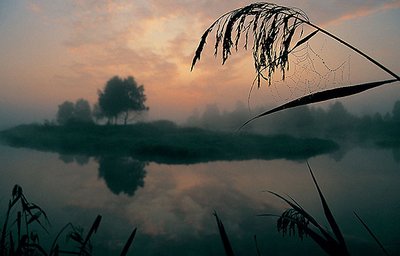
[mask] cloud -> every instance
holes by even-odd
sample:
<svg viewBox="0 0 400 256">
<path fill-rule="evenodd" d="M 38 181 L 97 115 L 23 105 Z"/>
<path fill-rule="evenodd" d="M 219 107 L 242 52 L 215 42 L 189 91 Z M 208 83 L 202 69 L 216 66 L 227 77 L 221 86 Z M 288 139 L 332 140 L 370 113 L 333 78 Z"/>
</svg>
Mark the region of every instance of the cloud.
<svg viewBox="0 0 400 256">
<path fill-rule="evenodd" d="M 222 108 L 233 106 L 237 100 L 246 101 L 254 73 L 250 54 L 243 51 L 234 54 L 225 66 L 220 66 L 220 59 L 214 59 L 211 39 L 201 59 L 192 73 L 189 70 L 194 51 L 204 30 L 223 13 L 249 4 L 254 1 L 225 0 L 217 1 L 208 0 L 190 1 L 185 0 L 165 1 L 158 0 L 114 1 L 103 0 L 91 1 L 75 1 L 36 2 L 30 9 L 38 15 L 52 17 L 60 27 L 60 33 L 64 33 L 64 46 L 68 51 L 69 63 L 64 73 L 58 75 L 58 79 L 64 79 L 63 84 L 85 84 L 91 86 L 95 99 L 97 90 L 113 75 L 127 76 L 132 75 L 145 86 L 152 113 L 161 116 L 167 112 L 167 108 L 182 115 L 188 115 L 195 106 L 223 101 Z M 277 4 L 299 7 L 304 10 L 316 24 L 336 24 L 343 21 L 371 14 L 381 10 L 398 8 L 400 1 L 321 1 L 313 0 L 311 1 L 281 1 Z"/>
<path fill-rule="evenodd" d="M 253 216 L 256 212 L 273 209 L 273 205 L 268 205 L 259 197 L 251 197 L 255 187 L 262 187 L 263 184 L 256 184 L 243 176 L 239 181 L 234 177 L 227 175 L 223 168 L 226 163 L 215 163 L 210 166 L 205 164 L 174 166 L 163 165 L 155 166 L 150 164 L 144 187 L 138 190 L 134 198 L 125 204 L 126 208 L 120 210 L 124 215 L 129 216 L 131 223 L 140 223 L 142 232 L 146 234 L 157 235 L 163 234 L 173 236 L 179 233 L 189 234 L 198 233 L 216 233 L 217 231 L 209 228 L 210 223 L 213 219 L 211 215 L 214 209 L 229 214 L 226 220 L 232 230 L 240 231 L 240 224 L 249 216 Z M 213 168 L 218 168 L 219 172 L 215 173 Z M 134 210 L 139 206 L 141 211 Z M 188 229 L 188 223 L 192 226 Z M 242 182 L 241 186 L 236 184 Z M 259 194 L 259 189 L 255 193 Z"/>
<path fill-rule="evenodd" d="M 369 5 L 353 5 L 348 9 L 337 14 L 337 16 L 332 18 L 332 19 L 327 21 L 327 24 L 339 24 L 345 21 L 347 21 L 360 18 L 369 16 L 382 11 L 388 11 L 386 10 L 396 9 L 400 8 L 400 1 L 371 1 L 373 2 Z"/>
</svg>

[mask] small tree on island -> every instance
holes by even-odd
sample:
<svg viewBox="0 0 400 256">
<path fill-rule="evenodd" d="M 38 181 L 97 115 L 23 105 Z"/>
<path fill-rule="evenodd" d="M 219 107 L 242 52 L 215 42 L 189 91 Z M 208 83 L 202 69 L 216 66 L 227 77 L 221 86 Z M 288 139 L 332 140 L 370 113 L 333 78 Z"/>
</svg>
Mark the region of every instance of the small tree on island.
<svg viewBox="0 0 400 256">
<path fill-rule="evenodd" d="M 93 122 L 92 113 L 92 111 L 90 105 L 88 101 L 84 99 L 78 99 L 75 104 L 74 109 L 74 115 L 75 121 L 80 122 L 89 122 L 89 123 Z"/>
<path fill-rule="evenodd" d="M 58 110 L 56 118 L 58 124 L 63 125 L 73 122 L 88 123 L 92 123 L 93 121 L 92 117 L 92 113 L 90 105 L 88 101 L 84 99 L 79 99 L 74 103 L 70 101 L 64 101 L 63 103 L 58 106 Z"/>
<path fill-rule="evenodd" d="M 125 79 L 123 79 L 117 76 L 113 76 L 106 84 L 102 92 L 100 89 L 98 92 L 98 102 L 95 106 L 95 112 L 94 114 L 97 119 L 106 118 L 108 119 L 108 123 L 117 123 L 121 116 L 124 124 L 125 126 L 128 121 L 135 119 L 136 117 L 149 109 L 145 104 L 146 98 L 143 85 L 138 86 L 138 85 L 134 78 L 130 76 Z"/>
<path fill-rule="evenodd" d="M 58 106 L 58 111 L 56 117 L 57 123 L 61 125 L 65 125 L 66 124 L 71 120 L 73 119 L 74 111 L 74 105 L 72 102 L 68 101 L 64 101 L 63 103 Z"/>
</svg>

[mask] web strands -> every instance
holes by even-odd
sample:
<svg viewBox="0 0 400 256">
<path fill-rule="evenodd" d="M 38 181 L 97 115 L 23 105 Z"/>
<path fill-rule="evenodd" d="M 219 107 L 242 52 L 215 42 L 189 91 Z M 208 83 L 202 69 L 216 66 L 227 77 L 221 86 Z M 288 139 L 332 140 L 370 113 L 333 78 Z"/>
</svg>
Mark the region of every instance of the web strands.
<svg viewBox="0 0 400 256">
<path fill-rule="evenodd" d="M 268 95 L 273 97 L 274 103 L 280 103 L 285 102 L 320 91 L 341 87 L 351 84 L 350 77 L 350 54 L 345 60 L 341 59 L 339 62 L 332 60 L 332 56 L 328 56 L 323 44 L 320 49 L 316 50 L 308 43 L 297 49 L 290 54 L 290 69 L 286 71 L 285 80 L 281 79 L 275 79 L 280 76 L 275 76 L 275 78 L 269 87 L 267 85 Z"/>
</svg>

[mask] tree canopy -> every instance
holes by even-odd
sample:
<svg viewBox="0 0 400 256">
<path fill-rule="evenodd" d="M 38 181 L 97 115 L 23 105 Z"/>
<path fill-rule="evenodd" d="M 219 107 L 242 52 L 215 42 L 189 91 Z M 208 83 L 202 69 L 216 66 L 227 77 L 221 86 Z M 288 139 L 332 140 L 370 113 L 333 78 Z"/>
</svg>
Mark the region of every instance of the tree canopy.
<svg viewBox="0 0 400 256">
<path fill-rule="evenodd" d="M 134 78 L 130 76 L 124 79 L 114 75 L 106 84 L 103 90 L 98 90 L 98 102 L 96 108 L 96 118 L 104 117 L 107 118 L 109 123 L 117 123 L 122 116 L 123 123 L 126 124 L 130 119 L 130 114 L 134 113 L 137 115 L 149 109 L 145 104 L 146 98 L 143 85 L 138 85 Z"/>
<path fill-rule="evenodd" d="M 84 122 L 88 123 L 93 122 L 92 117 L 92 113 L 90 105 L 88 101 L 84 99 L 79 99 L 74 103 L 70 101 L 65 101 L 61 104 L 58 107 L 57 118 L 56 116 L 57 121 L 60 125 L 64 125 L 69 123 L 72 122 Z"/>
<path fill-rule="evenodd" d="M 56 119 L 57 121 L 60 125 L 64 125 L 73 119 L 74 113 L 74 103 L 73 103 L 69 101 L 64 101 L 63 103 L 58 106 L 58 110 Z"/>
<path fill-rule="evenodd" d="M 75 104 L 74 113 L 75 120 L 79 122 L 92 122 L 92 113 L 90 105 L 88 101 L 84 99 L 78 99 Z"/>
</svg>

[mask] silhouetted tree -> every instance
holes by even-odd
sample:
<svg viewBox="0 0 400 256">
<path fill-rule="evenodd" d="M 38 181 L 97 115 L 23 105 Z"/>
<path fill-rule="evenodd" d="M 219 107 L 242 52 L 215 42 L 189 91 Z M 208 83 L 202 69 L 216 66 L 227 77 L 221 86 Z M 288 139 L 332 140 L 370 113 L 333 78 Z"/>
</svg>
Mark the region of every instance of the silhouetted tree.
<svg viewBox="0 0 400 256">
<path fill-rule="evenodd" d="M 78 99 L 75 104 L 69 101 L 65 101 L 60 105 L 58 107 L 57 118 L 56 116 L 57 121 L 60 125 L 64 125 L 71 122 L 93 122 L 92 117 L 92 115 L 90 105 L 88 101 L 84 99 Z"/>
<path fill-rule="evenodd" d="M 92 113 L 90 105 L 88 101 L 84 99 L 78 99 L 75 104 L 74 109 L 74 117 L 75 121 L 82 122 L 93 122 L 92 115 Z"/>
<path fill-rule="evenodd" d="M 93 117 L 95 120 L 97 122 L 102 119 L 105 118 L 105 117 L 98 103 L 94 104 L 92 113 Z"/>
<path fill-rule="evenodd" d="M 392 117 L 393 121 L 398 122 L 400 122 L 400 101 L 396 101 L 393 108 L 392 113 Z"/>
<path fill-rule="evenodd" d="M 99 91 L 98 105 L 100 111 L 96 113 L 98 117 L 104 117 L 108 118 L 108 123 L 117 123 L 119 117 L 122 117 L 124 125 L 128 123 L 129 117 L 131 113 L 135 113 L 137 115 L 149 109 L 145 104 L 146 98 L 143 85 L 138 86 L 134 78 L 130 76 L 125 79 L 115 76 L 107 82 L 103 91 Z"/>
<path fill-rule="evenodd" d="M 58 106 L 58 110 L 56 120 L 57 118 L 57 122 L 61 125 L 64 125 L 73 119 L 74 115 L 74 105 L 72 102 L 68 101 L 64 101 L 61 105 Z"/>
</svg>

